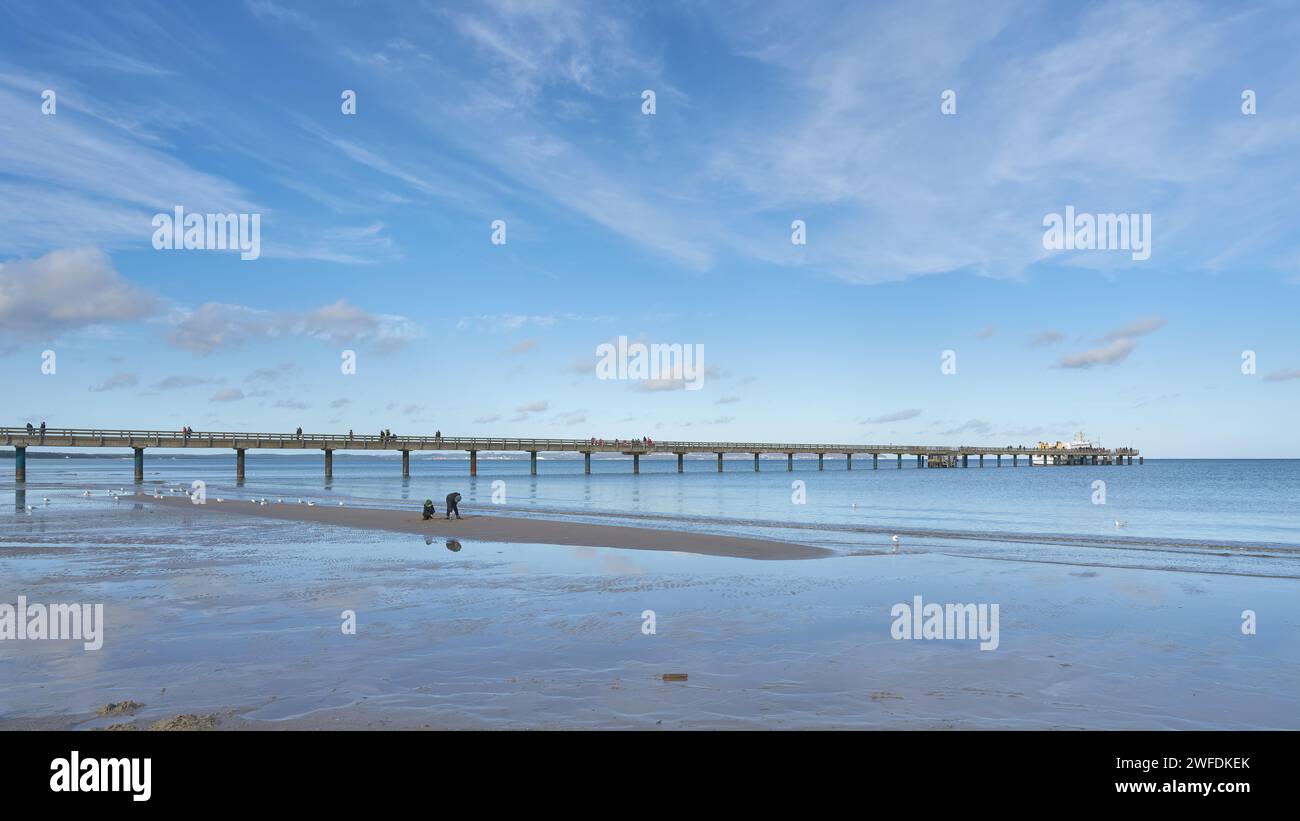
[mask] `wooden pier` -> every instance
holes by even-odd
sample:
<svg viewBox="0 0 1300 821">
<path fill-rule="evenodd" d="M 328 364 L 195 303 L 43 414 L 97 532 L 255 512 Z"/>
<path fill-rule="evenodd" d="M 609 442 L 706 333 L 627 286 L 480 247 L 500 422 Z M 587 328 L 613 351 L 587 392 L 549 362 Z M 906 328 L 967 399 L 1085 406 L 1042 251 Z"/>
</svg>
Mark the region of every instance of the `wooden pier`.
<svg viewBox="0 0 1300 821">
<path fill-rule="evenodd" d="M 638 473 L 642 455 L 676 455 L 678 473 L 683 472 L 686 454 L 717 454 L 717 471 L 722 473 L 725 454 L 753 455 L 753 471 L 759 471 L 761 454 L 786 454 L 786 471 L 793 471 L 794 456 L 816 454 L 818 470 L 823 470 L 825 455 L 845 455 L 848 470 L 854 469 L 854 457 L 870 457 L 872 469 L 878 469 L 883 456 L 901 470 L 906 456 L 919 468 L 986 466 L 986 461 L 1000 468 L 1007 457 L 1011 466 L 1120 465 L 1144 462 L 1136 448 L 991 446 L 965 446 L 655 441 L 630 440 L 409 436 L 227 432 L 193 432 L 186 434 L 176 431 L 53 428 L 48 429 L 0 428 L 0 444 L 15 448 L 15 481 L 26 481 L 26 448 L 128 448 L 134 451 L 134 480 L 143 482 L 145 449 L 154 448 L 189 450 L 228 449 L 236 453 L 236 479 L 244 479 L 246 450 L 311 450 L 323 452 L 325 477 L 332 477 L 334 451 L 385 451 L 402 453 L 402 476 L 409 476 L 411 451 L 459 451 L 469 454 L 469 475 L 477 475 L 478 454 L 489 452 L 517 452 L 530 454 L 530 473 L 537 475 L 538 453 L 583 453 L 586 473 L 590 474 L 592 453 L 610 453 L 630 457 L 632 473 Z"/>
</svg>

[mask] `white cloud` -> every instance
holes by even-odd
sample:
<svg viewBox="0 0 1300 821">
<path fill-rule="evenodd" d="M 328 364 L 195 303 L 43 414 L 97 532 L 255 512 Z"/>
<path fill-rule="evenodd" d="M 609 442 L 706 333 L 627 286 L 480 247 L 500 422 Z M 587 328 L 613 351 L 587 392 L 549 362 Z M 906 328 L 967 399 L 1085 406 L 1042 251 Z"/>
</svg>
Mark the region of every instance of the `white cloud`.
<svg viewBox="0 0 1300 821">
<path fill-rule="evenodd" d="M 1059 362 L 1059 367 L 1070 369 L 1082 369 L 1100 365 L 1116 364 L 1123 361 L 1136 348 L 1136 342 L 1129 338 L 1119 338 L 1107 345 L 1064 356 Z"/>
<path fill-rule="evenodd" d="M 154 296 L 120 278 L 106 254 L 94 249 L 52 251 L 34 260 L 21 260 L 0 264 L 0 326 L 5 334 L 26 337 L 39 337 L 102 323 L 125 322 L 144 318 L 157 311 L 158 303 Z"/>
<path fill-rule="evenodd" d="M 204 356 L 222 348 L 238 347 L 249 341 L 297 336 L 317 339 L 336 345 L 367 346 L 379 352 L 395 350 L 421 335 L 420 328 L 403 316 L 371 313 L 341 300 L 307 312 L 273 312 L 239 305 L 208 303 L 192 311 L 181 311 L 173 317 L 169 341 L 173 344 Z"/>
</svg>

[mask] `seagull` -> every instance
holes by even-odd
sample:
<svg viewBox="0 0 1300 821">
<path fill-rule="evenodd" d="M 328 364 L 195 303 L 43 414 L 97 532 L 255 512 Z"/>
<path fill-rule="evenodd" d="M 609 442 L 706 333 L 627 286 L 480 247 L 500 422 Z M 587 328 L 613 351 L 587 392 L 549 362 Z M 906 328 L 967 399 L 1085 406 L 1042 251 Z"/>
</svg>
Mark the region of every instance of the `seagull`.
<svg viewBox="0 0 1300 821">
<path fill-rule="evenodd" d="M 225 501 L 221 498 L 219 497 L 215 500 L 219 503 Z"/>
<path fill-rule="evenodd" d="M 283 499 L 281 498 L 277 498 L 277 503 L 283 503 Z"/>
<path fill-rule="evenodd" d="M 298 504 L 302 504 L 304 503 L 303 499 L 299 498 L 298 500 Z"/>
<path fill-rule="evenodd" d="M 1127 523 L 1116 519 L 1114 523 L 1116 528 L 1121 528 L 1125 527 Z"/>
<path fill-rule="evenodd" d="M 856 502 L 852 502 L 854 503 L 851 503 L 851 508 L 856 509 L 857 505 L 856 506 Z"/>
<path fill-rule="evenodd" d="M 892 546 L 891 550 L 896 553 L 898 551 L 899 543 L 899 536 L 896 534 L 891 537 Z"/>
<path fill-rule="evenodd" d="M 337 505 L 341 507 L 344 506 L 344 502 L 340 501 Z"/>
<path fill-rule="evenodd" d="M 91 495 L 91 491 L 86 489 L 82 495 L 87 497 Z"/>
<path fill-rule="evenodd" d="M 49 497 L 43 497 L 43 502 L 47 503 L 51 502 L 50 501 Z"/>
</svg>

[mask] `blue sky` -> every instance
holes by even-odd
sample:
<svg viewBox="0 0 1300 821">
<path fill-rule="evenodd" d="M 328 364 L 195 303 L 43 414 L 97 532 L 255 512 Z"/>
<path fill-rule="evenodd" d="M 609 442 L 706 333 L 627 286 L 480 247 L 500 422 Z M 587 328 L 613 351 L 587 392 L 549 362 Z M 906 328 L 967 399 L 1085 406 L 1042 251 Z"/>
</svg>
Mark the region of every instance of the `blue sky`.
<svg viewBox="0 0 1300 821">
<path fill-rule="evenodd" d="M 1028 444 L 1084 431 L 1110 445 L 1133 444 L 1156 456 L 1300 456 L 1300 207 L 1300 17 L 1283 4 L 1151 3 L 646 4 L 586 3 L 24 3 L 0 7 L 0 362 L 9 425 L 44 419 L 54 426 L 341 430 L 549 437 Z M 704 346 L 704 388 L 595 378 L 595 347 L 618 338 Z M 188 211 L 261 214 L 261 256 L 153 249 L 151 219 L 180 205 Z M 1151 214 L 1152 257 L 1136 262 L 1127 251 L 1046 251 L 1043 218 L 1070 205 L 1081 212 Z M 357 351 L 357 374 L 341 373 L 341 351 Z M 807 244 L 791 244 L 791 221 L 806 221 Z M 506 221 L 506 244 L 490 242 L 492 221 Z M 341 112 L 343 90 L 356 91 L 356 115 Z M 941 93 L 956 91 L 956 115 L 941 112 Z M 57 353 L 57 373 L 41 373 L 44 350 Z M 56 114 L 41 113 L 44 90 L 56 92 Z M 1242 374 L 1243 350 L 1257 355 L 1257 373 Z M 1255 91 L 1257 113 L 1242 113 L 1244 89 Z M 956 373 L 941 372 L 943 351 L 956 352 Z M 641 112 L 644 90 L 655 91 L 655 114 Z"/>
</svg>

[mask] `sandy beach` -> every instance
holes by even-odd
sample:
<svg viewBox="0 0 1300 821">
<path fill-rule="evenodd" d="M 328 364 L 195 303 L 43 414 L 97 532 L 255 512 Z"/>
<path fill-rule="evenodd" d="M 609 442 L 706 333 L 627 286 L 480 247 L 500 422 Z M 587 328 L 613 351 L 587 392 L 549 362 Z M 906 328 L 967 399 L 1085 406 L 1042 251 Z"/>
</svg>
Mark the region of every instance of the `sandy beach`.
<svg viewBox="0 0 1300 821">
<path fill-rule="evenodd" d="M 766 560 L 789 560 L 823 558 L 834 554 L 825 548 L 771 540 L 636 527 L 470 514 L 461 519 L 444 519 L 444 512 L 426 522 L 418 512 L 381 509 L 269 502 L 265 505 L 240 500 L 210 501 L 203 505 L 194 505 L 188 497 L 158 498 L 141 494 L 130 499 L 202 513 L 233 513 L 296 522 L 306 522 L 364 529 L 423 534 L 442 539 L 468 539 L 499 543 L 524 543 L 680 552 L 712 556 Z"/>
</svg>

